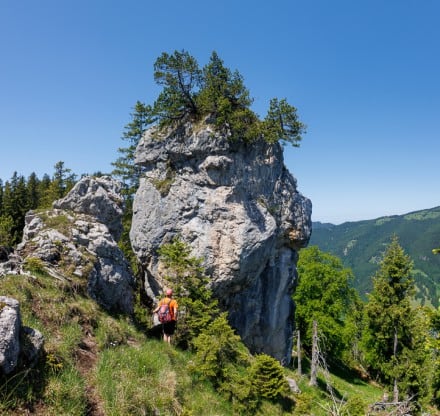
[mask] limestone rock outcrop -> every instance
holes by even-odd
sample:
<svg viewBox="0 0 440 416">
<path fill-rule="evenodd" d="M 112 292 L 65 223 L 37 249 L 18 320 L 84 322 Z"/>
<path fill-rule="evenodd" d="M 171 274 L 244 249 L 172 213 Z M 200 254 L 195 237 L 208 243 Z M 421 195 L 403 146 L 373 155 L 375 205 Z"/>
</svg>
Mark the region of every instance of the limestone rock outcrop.
<svg viewBox="0 0 440 416">
<path fill-rule="evenodd" d="M 94 178 L 84 176 L 64 198 L 54 202 L 53 209 L 42 212 L 30 212 L 26 215 L 22 241 L 17 250 L 23 258 L 36 257 L 42 260 L 55 274 L 59 271 L 63 274 L 67 270 L 74 276 L 87 279 L 87 293 L 107 310 L 129 313 L 133 313 L 133 289 L 134 279 L 127 261 L 117 244 L 122 231 L 123 198 L 120 193 L 121 187 L 119 182 L 106 176 Z"/>
<path fill-rule="evenodd" d="M 311 232 L 311 201 L 298 193 L 296 181 L 284 165 L 282 148 L 280 144 L 268 144 L 262 140 L 253 143 L 233 142 L 215 132 L 206 124 L 196 127 L 188 124 L 164 137 L 156 138 L 152 130 L 148 131 L 138 145 L 136 152 L 136 163 L 146 171 L 134 200 L 132 228 L 130 234 L 132 246 L 145 270 L 145 286 L 148 297 L 155 299 L 161 289 L 160 262 L 156 250 L 177 235 L 191 247 L 193 255 L 202 258 L 211 280 L 210 284 L 223 309 L 228 311 L 231 325 L 236 328 L 243 340 L 253 352 L 264 352 L 284 362 L 290 361 L 294 306 L 291 297 L 296 281 L 296 265 L 298 249 L 307 245 Z"/>
<path fill-rule="evenodd" d="M 37 330 L 28 327 L 22 326 L 19 302 L 11 297 L 0 296 L 0 374 L 9 374 L 16 369 L 19 363 L 25 366 L 30 366 L 34 365 L 43 347 L 44 339 L 41 333 Z"/>
</svg>

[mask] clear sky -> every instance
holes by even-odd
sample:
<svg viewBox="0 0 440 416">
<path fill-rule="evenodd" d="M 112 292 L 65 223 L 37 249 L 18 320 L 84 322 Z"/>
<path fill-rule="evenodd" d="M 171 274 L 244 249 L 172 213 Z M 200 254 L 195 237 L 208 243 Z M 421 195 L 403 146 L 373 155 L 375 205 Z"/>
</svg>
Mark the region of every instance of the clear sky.
<svg viewBox="0 0 440 416">
<path fill-rule="evenodd" d="M 439 180 L 440 120 L 440 0 L 186 0 L 153 1 L 138 0 L 0 0 L 0 179 L 9 180 L 14 171 L 26 177 L 34 171 L 40 179 L 44 173 L 53 174 L 54 163 L 61 161 L 76 174 L 112 171 L 111 162 L 118 157 L 117 148 L 127 144 L 120 138 L 136 100 L 153 103 L 159 90 L 153 79 L 153 63 L 161 53 L 184 49 L 197 58 L 201 66 L 206 64 L 212 51 L 217 51 L 227 67 L 240 72 L 255 101 L 254 110 L 264 117 L 271 97 L 285 98 L 298 109 L 299 117 L 309 127 L 300 148 L 285 147 L 285 164 L 297 179 L 300 192 L 313 201 L 313 221 L 340 223 L 408 212 L 440 205 Z"/>
</svg>

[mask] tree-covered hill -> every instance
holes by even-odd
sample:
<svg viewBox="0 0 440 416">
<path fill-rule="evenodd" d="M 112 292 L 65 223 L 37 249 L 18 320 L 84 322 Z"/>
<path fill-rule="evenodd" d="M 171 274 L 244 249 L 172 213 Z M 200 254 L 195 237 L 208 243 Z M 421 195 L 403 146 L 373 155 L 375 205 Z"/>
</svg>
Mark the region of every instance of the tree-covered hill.
<svg viewBox="0 0 440 416">
<path fill-rule="evenodd" d="M 432 249 L 440 246 L 440 206 L 403 215 L 388 216 L 366 221 L 348 222 L 338 225 L 318 223 L 313 223 L 313 232 L 309 245 L 316 245 L 322 250 L 333 254 L 341 258 L 345 267 L 349 267 L 353 270 L 355 277 L 354 284 L 363 297 L 372 289 L 372 278 L 378 267 L 378 263 L 385 248 L 393 235 L 397 235 L 402 246 L 414 262 L 414 276 L 417 288 L 416 298 L 423 304 L 432 303 L 435 307 L 439 307 L 440 285 L 440 256 L 432 254 Z"/>
</svg>

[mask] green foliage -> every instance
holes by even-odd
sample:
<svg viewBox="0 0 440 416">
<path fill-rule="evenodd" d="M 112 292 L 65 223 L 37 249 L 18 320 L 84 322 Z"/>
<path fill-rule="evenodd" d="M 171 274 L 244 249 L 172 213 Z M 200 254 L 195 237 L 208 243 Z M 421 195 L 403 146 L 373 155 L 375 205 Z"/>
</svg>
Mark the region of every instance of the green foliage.
<svg viewBox="0 0 440 416">
<path fill-rule="evenodd" d="M 258 133 L 255 128 L 258 121 L 257 116 L 249 108 L 252 103 L 249 92 L 244 85 L 243 78 L 237 71 L 233 72 L 229 69 L 225 67 L 223 62 L 219 57 L 217 53 L 213 52 L 208 63 L 203 69 L 203 78 L 201 91 L 197 98 L 197 102 L 201 113 L 212 117 L 216 129 L 230 135 L 231 140 L 240 139 L 247 141 L 251 141 L 257 137 Z"/>
<path fill-rule="evenodd" d="M 50 208 L 52 204 L 52 202 L 63 197 L 71 190 L 75 183 L 76 179 L 76 175 L 72 173 L 71 169 L 65 168 L 64 162 L 60 161 L 54 165 L 54 170 L 55 170 L 49 185 L 43 194 L 41 192 L 39 207 Z"/>
<path fill-rule="evenodd" d="M 196 120 L 199 112 L 196 103 L 196 92 L 201 80 L 201 71 L 195 58 L 185 51 L 176 51 L 171 55 L 164 52 L 156 61 L 154 65 L 154 78 L 157 84 L 162 85 L 163 89 L 153 106 L 154 115 L 158 118 L 160 127 L 166 126 L 180 121 L 184 121 L 190 119 Z"/>
<path fill-rule="evenodd" d="M 24 262 L 24 269 L 33 273 L 37 273 L 40 274 L 45 272 L 45 267 L 44 263 L 40 258 L 34 257 L 27 257 Z"/>
<path fill-rule="evenodd" d="M 175 237 L 171 242 L 160 247 L 158 251 L 164 266 L 165 275 L 165 279 L 175 290 L 175 294 L 178 299 L 179 305 L 179 317 L 178 330 L 176 336 L 176 341 L 180 344 L 184 346 L 190 345 L 192 340 L 219 315 L 218 303 L 212 296 L 212 292 L 207 285 L 209 281 L 202 266 L 202 260 L 191 255 L 189 245 L 183 242 L 179 237 Z"/>
<path fill-rule="evenodd" d="M 279 141 L 292 144 L 295 147 L 299 147 L 299 143 L 302 139 L 301 134 L 305 132 L 305 125 L 299 121 L 296 108 L 290 105 L 285 99 L 279 100 L 275 98 L 270 101 L 268 113 L 262 124 L 262 128 L 263 136 L 267 142 L 272 143 Z"/>
<path fill-rule="evenodd" d="M 415 394 L 419 399 L 427 394 L 424 388 L 426 379 L 420 370 L 426 366 L 426 354 L 424 348 L 423 326 L 416 312 L 411 305 L 410 300 L 414 292 L 414 281 L 411 275 L 413 264 L 411 259 L 404 251 L 400 245 L 397 237 L 393 237 L 384 254 L 380 263 L 380 267 L 373 280 L 373 290 L 365 307 L 365 321 L 364 342 L 365 359 L 370 368 L 384 381 L 391 385 L 397 378 L 400 390 L 411 396 Z"/>
<path fill-rule="evenodd" d="M 66 195 L 68 191 L 72 188 L 75 182 L 76 175 L 72 174 L 70 169 L 64 168 L 64 162 L 59 161 L 54 167 L 56 171 L 51 179 L 46 173 L 40 181 L 34 172 L 32 173 L 26 182 L 24 177 L 16 172 L 12 175 L 11 179 L 3 183 L 0 179 L 0 245 L 12 247 L 21 241 L 25 220 L 25 216 L 28 211 L 40 208 L 46 208 L 51 207 L 53 201 Z"/>
<path fill-rule="evenodd" d="M 4 215 L 0 216 L 0 246 L 12 247 L 13 243 L 14 243 L 13 236 L 12 232 L 14 227 L 14 220 L 12 216 L 8 215 Z"/>
<path fill-rule="evenodd" d="M 258 354 L 255 360 L 252 364 L 250 371 L 252 382 L 258 396 L 267 399 L 272 400 L 280 398 L 283 396 L 288 394 L 289 388 L 284 375 L 284 370 L 278 361 L 271 357 L 265 354 Z"/>
<path fill-rule="evenodd" d="M 320 251 L 317 246 L 311 246 L 300 251 L 300 257 L 297 266 L 299 281 L 293 298 L 296 304 L 295 319 L 297 327 L 300 331 L 302 342 L 307 350 L 311 352 L 313 320 L 317 321 L 325 343 L 325 351 L 335 358 L 341 358 L 343 352 L 350 348 L 355 339 L 351 338 L 354 331 L 353 327 L 359 323 L 351 321 L 352 327 L 346 327 L 347 318 L 357 302 L 357 293 L 350 286 L 353 279 L 353 275 L 350 269 L 344 268 L 341 260 L 331 254 Z"/>
<path fill-rule="evenodd" d="M 232 363 L 239 365 L 247 365 L 250 360 L 250 355 L 242 343 L 240 338 L 229 325 L 226 318 L 226 314 L 222 313 L 203 331 L 193 341 L 196 351 L 194 362 L 194 370 L 204 378 L 211 380 L 216 385 L 223 384 L 228 378 L 228 365 Z"/>
<path fill-rule="evenodd" d="M 224 313 L 219 316 L 192 341 L 195 349 L 195 355 L 191 369 L 203 379 L 209 380 L 219 392 L 223 394 L 233 405 L 236 412 L 240 414 L 251 414 L 257 405 L 256 392 L 249 378 L 249 372 L 248 368 L 251 362 L 251 356 L 239 337 L 230 326 L 227 321 L 226 314 Z"/>
<path fill-rule="evenodd" d="M 132 122 L 126 126 L 126 132 L 122 138 L 132 141 L 129 147 L 118 149 L 122 156 L 113 164 L 116 168 L 114 172 L 128 182 L 134 183 L 138 177 L 134 167 L 134 150 L 148 124 L 157 127 L 156 134 L 170 127 L 176 127 L 187 121 L 196 122 L 202 119 L 213 124 L 216 130 L 228 135 L 231 140 L 240 140 L 251 142 L 261 137 L 271 144 L 280 141 L 298 147 L 306 126 L 298 120 L 296 108 L 287 103 L 286 99 L 279 100 L 275 98 L 270 101 L 270 107 L 266 118 L 262 121 L 250 108 L 253 101 L 240 73 L 227 68 L 216 52 L 212 52 L 208 64 L 200 68 L 196 59 L 187 52 L 183 50 L 171 54 L 163 52 L 154 63 L 154 81 L 163 88 L 152 106 L 137 102 L 132 117 Z"/>
<path fill-rule="evenodd" d="M 112 174 L 121 179 L 126 185 L 124 192 L 128 199 L 132 199 L 132 197 L 136 191 L 139 185 L 139 181 L 142 173 L 142 168 L 134 164 L 134 157 L 136 148 L 148 126 L 154 122 L 154 118 L 152 115 L 152 107 L 139 101 L 137 101 L 134 107 L 130 122 L 125 126 L 125 130 L 123 134 L 122 139 L 128 142 L 128 146 L 119 148 L 120 157 L 111 165 L 115 167 Z"/>
<path fill-rule="evenodd" d="M 433 305 L 436 309 L 439 305 L 440 291 L 440 257 L 433 254 L 432 249 L 438 245 L 440 230 L 440 223 L 438 219 L 440 215 L 440 207 L 437 207 L 404 215 L 385 217 L 374 220 L 351 222 L 337 225 L 314 223 L 310 244 L 316 245 L 322 250 L 330 253 L 342 259 L 344 266 L 352 269 L 355 276 L 354 285 L 364 299 L 372 289 L 372 283 L 371 276 L 375 274 L 383 251 L 392 235 L 397 235 L 402 246 L 414 262 L 413 276 L 417 290 L 415 296 L 418 302 L 423 305 Z"/>
</svg>

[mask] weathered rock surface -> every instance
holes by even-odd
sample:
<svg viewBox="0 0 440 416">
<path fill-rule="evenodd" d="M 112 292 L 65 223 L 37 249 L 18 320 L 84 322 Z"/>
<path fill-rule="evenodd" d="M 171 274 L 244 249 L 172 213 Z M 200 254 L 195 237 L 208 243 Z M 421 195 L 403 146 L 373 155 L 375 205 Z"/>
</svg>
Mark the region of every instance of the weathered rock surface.
<svg viewBox="0 0 440 416">
<path fill-rule="evenodd" d="M 228 311 L 231 324 L 236 328 L 244 341 L 253 352 L 264 352 L 284 362 L 290 361 L 293 320 L 293 305 L 291 296 L 295 286 L 297 251 L 307 245 L 311 231 L 311 202 L 297 191 L 296 181 L 284 166 L 282 148 L 279 144 L 271 144 L 261 141 L 250 144 L 229 141 L 224 137 L 214 133 L 205 125 L 195 130 L 190 124 L 162 139 L 153 138 L 151 131 L 147 132 L 136 151 L 136 161 L 146 172 L 134 199 L 134 214 L 130 236 L 133 248 L 144 268 L 146 293 L 153 299 L 158 295 L 162 283 L 157 249 L 177 234 L 191 246 L 193 255 L 204 259 L 204 264 L 211 279 L 212 288 L 223 309 Z"/>
<path fill-rule="evenodd" d="M 9 274 L 22 274 L 22 261 L 21 257 L 14 252 L 10 250 L 6 250 L 6 249 L 0 246 L 0 277 Z"/>
<path fill-rule="evenodd" d="M 20 349 L 19 346 L 19 331 L 21 326 L 21 322 L 19 308 L 19 302 L 13 299 L 2 296 L 0 298 L 0 367 L 4 374 L 8 374 L 14 370 L 17 364 Z"/>
<path fill-rule="evenodd" d="M 94 178 L 92 177 L 85 177 L 81 179 L 65 197 L 53 203 L 53 208 L 65 210 L 87 215 L 93 217 L 100 223 L 105 224 L 115 240 L 118 241 L 122 232 L 122 219 L 124 204 L 121 192 L 122 188 L 122 184 L 118 181 L 106 176 Z"/>
<path fill-rule="evenodd" d="M 29 212 L 26 216 L 22 242 L 16 250 L 24 257 L 38 257 L 52 268 L 58 269 L 62 275 L 68 269 L 73 276 L 87 279 L 87 291 L 91 297 L 108 310 L 129 313 L 133 313 L 133 287 L 134 279 L 128 263 L 118 245 L 116 240 L 120 237 L 122 230 L 123 199 L 120 194 L 121 187 L 120 183 L 108 177 L 91 178 L 86 176 L 80 180 L 66 197 L 53 203 L 54 209 L 43 212 Z"/>
<path fill-rule="evenodd" d="M 22 326 L 19 303 L 17 300 L 4 296 L 0 296 L 0 373 L 9 374 L 16 369 L 20 361 L 24 365 L 31 366 L 35 363 L 43 347 L 44 340 L 42 334 L 38 331 L 34 329 Z"/>
</svg>

